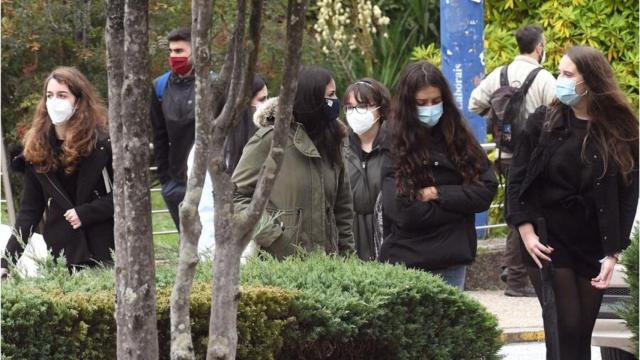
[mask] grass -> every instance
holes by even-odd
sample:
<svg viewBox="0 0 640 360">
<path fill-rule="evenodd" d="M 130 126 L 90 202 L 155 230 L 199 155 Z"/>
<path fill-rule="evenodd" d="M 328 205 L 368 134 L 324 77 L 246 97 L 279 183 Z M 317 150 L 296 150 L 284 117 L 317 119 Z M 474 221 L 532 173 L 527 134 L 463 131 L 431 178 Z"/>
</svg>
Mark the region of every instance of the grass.
<svg viewBox="0 0 640 360">
<path fill-rule="evenodd" d="M 152 214 L 153 232 L 163 231 L 176 230 L 175 225 L 169 213 L 156 213 Z M 175 234 L 154 235 L 154 242 L 157 245 L 173 245 L 177 247 L 179 236 L 176 232 Z M 160 192 L 152 191 L 151 194 L 151 204 L 152 210 L 166 209 L 166 206 Z"/>
</svg>

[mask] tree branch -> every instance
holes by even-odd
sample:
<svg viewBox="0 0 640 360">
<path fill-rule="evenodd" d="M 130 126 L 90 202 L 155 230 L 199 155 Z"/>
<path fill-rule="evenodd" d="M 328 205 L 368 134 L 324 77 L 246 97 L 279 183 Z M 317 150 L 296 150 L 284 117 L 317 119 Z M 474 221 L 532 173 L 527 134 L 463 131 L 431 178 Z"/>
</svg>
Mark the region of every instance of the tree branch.
<svg viewBox="0 0 640 360">
<path fill-rule="evenodd" d="M 269 154 L 266 161 L 275 165 L 273 168 L 262 167 L 257 185 L 251 202 L 246 211 L 247 218 L 236 227 L 241 234 L 249 234 L 262 215 L 270 195 L 277 174 L 281 168 L 285 147 L 288 139 L 287 135 L 293 118 L 292 114 L 293 104 L 296 95 L 298 83 L 297 79 L 300 68 L 305 15 L 307 7 L 307 0 L 290 0 L 288 5 L 287 24 L 287 47 L 285 63 L 285 71 L 283 79 L 283 85 L 280 92 L 278 113 L 284 115 L 275 119 L 274 134 Z"/>
<path fill-rule="evenodd" d="M 202 228 L 198 212 L 198 207 L 202 193 L 202 189 L 206 174 L 207 162 L 209 151 L 209 136 L 211 128 L 210 114 L 213 107 L 212 89 L 212 82 L 209 74 L 211 61 L 209 47 L 209 32 L 211 24 L 213 0 L 194 0 L 192 7 L 192 34 L 195 72 L 196 76 L 195 95 L 195 144 L 193 165 L 190 171 L 185 198 L 180 207 L 180 218 L 181 234 L 178 269 L 176 275 L 176 279 L 171 296 L 171 359 L 194 359 L 189 312 L 191 289 L 198 259 L 198 252 L 197 247 Z"/>
</svg>

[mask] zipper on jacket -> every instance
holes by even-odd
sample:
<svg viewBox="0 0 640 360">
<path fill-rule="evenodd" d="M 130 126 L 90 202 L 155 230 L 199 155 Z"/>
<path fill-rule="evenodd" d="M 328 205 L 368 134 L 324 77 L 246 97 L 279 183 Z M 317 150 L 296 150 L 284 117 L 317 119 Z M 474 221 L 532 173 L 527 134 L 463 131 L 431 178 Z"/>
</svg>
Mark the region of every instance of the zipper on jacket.
<svg viewBox="0 0 640 360">
<path fill-rule="evenodd" d="M 362 161 L 362 168 L 365 169 L 366 169 L 366 160 Z"/>
<path fill-rule="evenodd" d="M 48 174 L 45 174 L 45 175 L 47 179 L 50 183 L 60 194 L 64 199 L 68 201 L 71 206 L 71 208 L 74 208 L 73 202 L 68 198 L 67 197 L 65 193 L 58 188 L 56 184 L 52 181 Z"/>
</svg>

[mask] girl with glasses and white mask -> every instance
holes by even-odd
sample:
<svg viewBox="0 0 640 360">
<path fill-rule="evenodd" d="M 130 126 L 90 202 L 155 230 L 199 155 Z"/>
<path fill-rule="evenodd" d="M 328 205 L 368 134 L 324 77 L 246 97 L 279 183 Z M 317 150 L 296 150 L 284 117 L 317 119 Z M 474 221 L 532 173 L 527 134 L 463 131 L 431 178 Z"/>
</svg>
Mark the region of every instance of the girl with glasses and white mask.
<svg viewBox="0 0 640 360">
<path fill-rule="evenodd" d="M 390 94 L 386 87 L 376 80 L 370 79 L 361 79 L 350 85 L 347 89 L 343 98 L 345 117 L 351 131 L 344 143 L 345 164 L 350 180 L 354 205 L 354 223 L 353 230 L 357 254 L 363 260 L 376 260 L 379 249 L 379 239 L 374 236 L 376 223 L 374 216 L 374 207 L 381 188 L 381 174 L 384 135 L 385 131 L 383 125 L 387 119 L 390 108 Z"/>
<path fill-rule="evenodd" d="M 541 297 L 541 278 L 538 269 L 544 262 L 551 261 L 554 267 L 552 285 L 555 291 L 561 359 L 589 359 L 591 335 L 600 306 L 604 290 L 608 287 L 620 252 L 627 247 L 638 200 L 638 119 L 616 82 L 611 66 L 600 51 L 586 46 L 576 46 L 568 49 L 559 64 L 559 76 L 556 83 L 556 100 L 548 107 L 540 107 L 527 120 L 522 139 L 515 151 L 507 191 L 507 221 L 519 230 L 522 240 L 522 257 L 537 294 Z M 539 217 L 545 220 L 547 232 L 547 244 L 540 243 Z"/>
<path fill-rule="evenodd" d="M 497 189 L 497 181 L 486 155 L 470 130 L 456 105 L 448 83 L 439 69 L 427 62 L 416 62 L 406 66 L 399 79 L 389 121 L 391 133 L 391 151 L 389 157 L 385 156 L 382 172 L 382 195 L 385 235 L 380 252 L 380 260 L 392 263 L 397 263 L 439 275 L 449 284 L 463 290 L 466 268 L 475 258 L 477 244 L 474 214 L 488 209 Z"/>
</svg>

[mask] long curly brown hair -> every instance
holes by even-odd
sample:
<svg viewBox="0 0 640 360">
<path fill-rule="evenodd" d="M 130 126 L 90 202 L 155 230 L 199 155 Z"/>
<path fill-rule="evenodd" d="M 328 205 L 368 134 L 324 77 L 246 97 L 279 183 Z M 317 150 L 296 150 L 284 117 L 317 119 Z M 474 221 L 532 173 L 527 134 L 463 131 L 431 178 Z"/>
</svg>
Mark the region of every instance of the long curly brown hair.
<svg viewBox="0 0 640 360">
<path fill-rule="evenodd" d="M 449 159 L 453 162 L 462 176 L 465 183 L 469 183 L 478 181 L 486 161 L 484 153 L 466 124 L 460 112 L 456 106 L 449 86 L 444 76 L 440 70 L 428 62 L 420 61 L 406 66 L 398 82 L 391 112 L 390 120 L 392 136 L 391 151 L 395 164 L 396 190 L 413 198 L 420 188 L 433 180 L 427 168 L 422 164 L 430 159 L 429 149 L 426 145 L 431 139 L 434 131 L 441 131 L 444 138 Z M 443 114 L 437 126 L 429 128 L 420 123 L 417 113 L 416 93 L 427 87 L 435 87 L 440 89 L 443 105 Z"/>
<path fill-rule="evenodd" d="M 587 112 L 591 119 L 588 124 L 587 135 L 583 144 L 581 156 L 585 160 L 585 147 L 588 141 L 592 141 L 601 155 L 605 166 L 601 175 L 604 176 L 612 161 L 628 183 L 634 164 L 637 164 L 639 147 L 638 117 L 633 111 L 626 97 L 616 82 L 612 68 L 602 53 L 596 49 L 586 46 L 575 46 L 567 49 L 566 54 L 576 66 L 577 70 L 583 77 L 588 92 L 584 95 L 587 101 Z M 545 129 L 551 129 L 554 122 L 569 111 L 569 107 L 561 103 L 556 99 L 552 105 L 552 110 L 548 121 L 545 125 Z"/>
<path fill-rule="evenodd" d="M 24 138 L 24 151 L 25 159 L 34 165 L 37 172 L 46 173 L 58 170 L 61 166 L 68 175 L 74 172 L 81 158 L 90 154 L 94 148 L 99 136 L 107 133 L 107 117 L 106 109 L 102 101 L 97 95 L 90 83 L 80 71 L 73 67 L 58 67 L 44 80 L 43 93 L 37 106 L 30 128 Z M 75 111 L 71 117 L 64 125 L 66 129 L 66 137 L 59 154 L 55 154 L 52 145 L 53 125 L 46 109 L 47 91 L 48 82 L 52 79 L 69 87 L 69 91 L 76 97 Z"/>
</svg>

